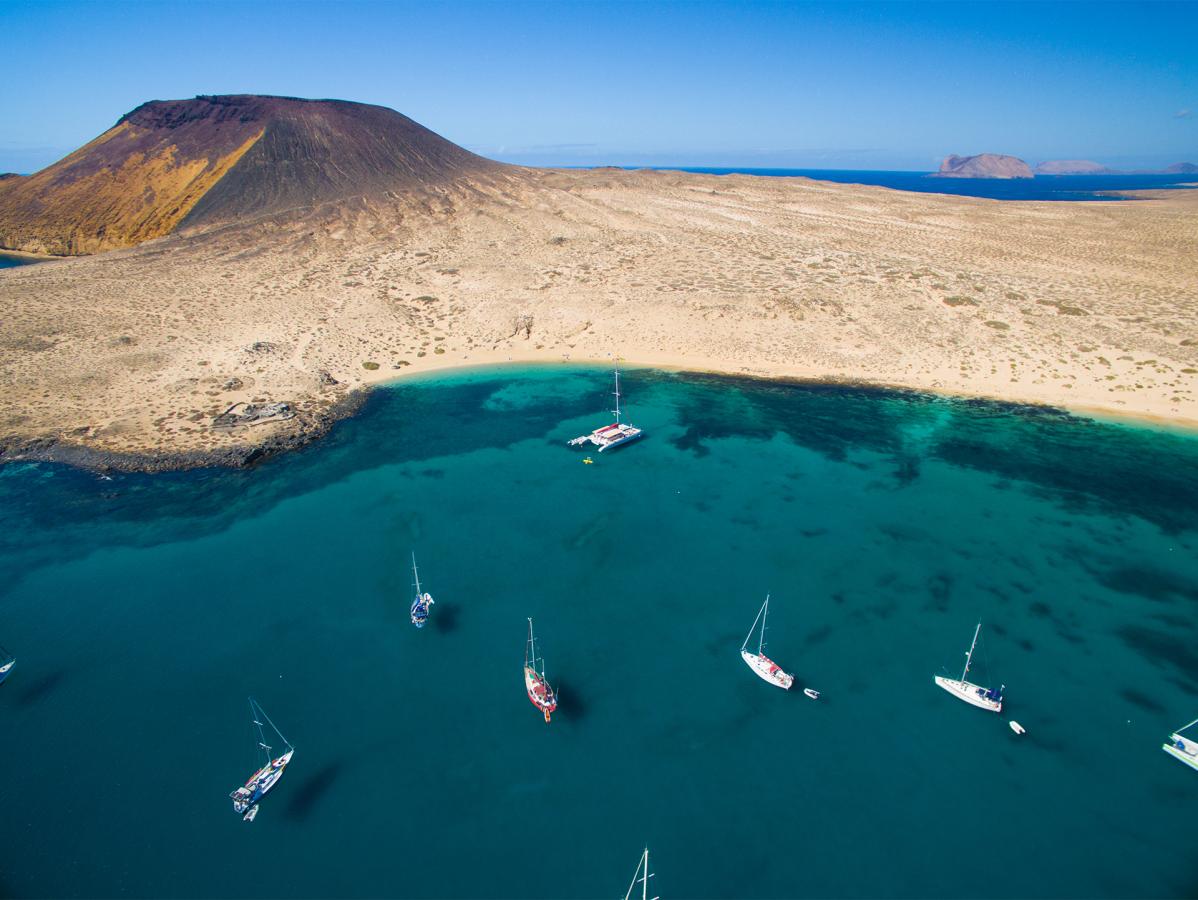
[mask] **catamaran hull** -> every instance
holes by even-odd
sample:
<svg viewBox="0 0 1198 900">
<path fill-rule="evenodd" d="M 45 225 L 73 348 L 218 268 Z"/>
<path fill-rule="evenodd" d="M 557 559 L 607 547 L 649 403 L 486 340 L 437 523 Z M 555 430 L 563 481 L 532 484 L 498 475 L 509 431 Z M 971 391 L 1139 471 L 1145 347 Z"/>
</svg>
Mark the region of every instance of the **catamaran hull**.
<svg viewBox="0 0 1198 900">
<path fill-rule="evenodd" d="M 994 712 L 1001 712 L 1003 701 L 990 699 L 985 696 L 986 689 L 972 683 L 946 678 L 942 676 L 934 676 L 935 683 L 957 698 L 977 707 Z"/>
<path fill-rule="evenodd" d="M 643 430 L 625 423 L 618 423 L 597 429 L 590 433 L 568 441 L 569 446 L 577 446 L 589 443 L 599 448 L 600 453 L 628 444 L 644 436 Z"/>
<path fill-rule="evenodd" d="M 599 448 L 600 453 L 627 445 L 643 437 L 645 432 L 639 430 L 634 434 L 629 434 L 618 439 Z"/>
<path fill-rule="evenodd" d="M 1184 738 L 1173 733 L 1170 737 L 1170 743 L 1163 744 L 1162 749 L 1169 754 L 1194 770 L 1198 772 L 1198 742 Z M 1182 747 L 1175 746 L 1177 742 L 1182 743 Z"/>
<path fill-rule="evenodd" d="M 743 649 L 741 655 L 746 664 L 763 680 L 775 686 L 788 690 L 792 687 L 794 680 L 793 675 L 786 673 L 775 663 L 763 655 L 753 654 Z"/>
</svg>

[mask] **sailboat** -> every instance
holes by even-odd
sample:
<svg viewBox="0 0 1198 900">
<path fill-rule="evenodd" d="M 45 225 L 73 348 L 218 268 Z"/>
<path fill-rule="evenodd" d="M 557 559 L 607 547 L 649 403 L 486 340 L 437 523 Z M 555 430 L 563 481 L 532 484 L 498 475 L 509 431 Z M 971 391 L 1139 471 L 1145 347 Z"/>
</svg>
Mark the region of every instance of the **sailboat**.
<svg viewBox="0 0 1198 900">
<path fill-rule="evenodd" d="M 418 628 L 422 628 L 428 619 L 431 605 L 435 602 L 429 593 L 422 593 L 417 570 L 414 552 L 412 552 L 412 562 L 416 594 L 410 609 L 411 621 Z"/>
<path fill-rule="evenodd" d="M 619 371 L 617 366 L 614 371 L 615 388 L 614 393 L 615 398 L 614 423 L 600 427 L 587 434 L 573 439 L 568 442 L 571 447 L 591 443 L 598 447 L 600 453 L 631 442 L 643 436 L 643 430 L 621 420 Z"/>
<path fill-rule="evenodd" d="M 524 676 L 527 694 L 532 704 L 542 711 L 546 723 L 550 722 L 552 712 L 557 709 L 557 697 L 544 675 L 544 660 L 540 658 L 540 670 L 537 669 L 538 658 L 536 654 L 535 640 L 531 617 L 528 621 L 529 627 L 524 666 Z"/>
<path fill-rule="evenodd" d="M 935 683 L 958 698 L 980 708 L 999 713 L 1002 708 L 1002 694 L 1005 684 L 996 690 L 983 687 L 967 681 L 966 676 L 970 669 L 973 654 L 977 644 L 981 626 L 979 622 L 968 652 L 966 662 L 960 679 L 956 680 L 941 676 L 934 676 Z"/>
<path fill-rule="evenodd" d="M 262 752 L 264 763 L 245 783 L 230 794 L 235 812 L 242 815 L 244 821 L 253 821 L 257 814 L 259 802 L 277 783 L 293 756 L 294 748 L 278 730 L 253 698 L 249 698 L 253 723 L 258 733 L 258 748 Z M 286 750 L 281 756 L 273 759 L 271 755 L 272 747 L 266 743 L 265 725 L 284 743 Z"/>
<path fill-rule="evenodd" d="M 795 681 L 793 675 L 786 673 L 773 661 L 764 654 L 764 638 L 768 613 L 769 594 L 766 599 L 745 640 L 740 651 L 743 660 L 761 679 L 789 691 Z M 747 648 L 760 620 L 761 626 L 757 654 L 752 653 Z"/>
<path fill-rule="evenodd" d="M 0 647 L 0 683 L 4 682 L 10 673 L 15 663 L 15 658 L 2 647 Z"/>
<path fill-rule="evenodd" d="M 1168 753 L 1193 769 L 1198 770 L 1198 740 L 1183 737 L 1181 732 L 1198 724 L 1198 718 L 1170 735 L 1168 741 L 1161 747 Z"/>
<path fill-rule="evenodd" d="M 624 900 L 632 900 L 639 894 L 640 900 L 661 900 L 655 896 L 651 898 L 648 891 L 648 881 L 653 876 L 649 868 L 649 851 L 646 847 L 640 859 L 632 881 L 625 896 Z M 639 893 L 636 889 L 639 882 L 641 887 Z"/>
</svg>

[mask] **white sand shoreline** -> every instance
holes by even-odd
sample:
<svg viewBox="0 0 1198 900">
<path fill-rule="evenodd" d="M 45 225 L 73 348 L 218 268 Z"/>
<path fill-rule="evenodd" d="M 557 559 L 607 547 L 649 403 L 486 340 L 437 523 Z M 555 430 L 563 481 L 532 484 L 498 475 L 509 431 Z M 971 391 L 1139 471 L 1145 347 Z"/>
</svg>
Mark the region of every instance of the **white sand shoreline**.
<svg viewBox="0 0 1198 900">
<path fill-rule="evenodd" d="M 1041 407 L 1047 410 L 1060 410 L 1075 416 L 1111 424 L 1175 431 L 1183 435 L 1198 437 L 1198 419 L 1123 410 L 1107 406 L 1074 403 L 1068 398 L 1056 400 L 960 390 L 823 374 L 813 370 L 776 372 L 748 371 L 713 362 L 675 359 L 667 361 L 621 357 L 569 357 L 549 358 L 540 354 L 526 354 L 513 356 L 509 354 L 500 360 L 475 361 L 466 356 L 460 359 L 440 358 L 412 366 L 365 384 L 367 389 L 416 382 L 427 376 L 452 375 L 456 373 L 501 371 L 507 367 L 565 368 L 570 366 L 609 369 L 617 361 L 621 371 L 658 370 L 682 374 L 709 375 L 754 381 L 851 387 L 921 394 L 949 398 L 989 401 L 1004 405 Z"/>
</svg>

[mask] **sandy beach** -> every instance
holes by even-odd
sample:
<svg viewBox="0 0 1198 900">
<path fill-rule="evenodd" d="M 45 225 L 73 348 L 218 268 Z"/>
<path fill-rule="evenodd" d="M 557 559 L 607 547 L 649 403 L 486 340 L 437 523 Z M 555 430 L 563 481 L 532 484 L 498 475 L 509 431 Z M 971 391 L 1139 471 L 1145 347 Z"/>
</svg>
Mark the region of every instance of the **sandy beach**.
<svg viewBox="0 0 1198 900">
<path fill-rule="evenodd" d="M 132 249 L 0 271 L 0 441 L 9 455 L 63 456 L 70 447 L 119 465 L 124 455 L 188 464 L 243 459 L 258 447 L 294 446 L 351 408 L 358 388 L 433 369 L 501 363 L 599 360 L 764 377 L 832 379 L 1038 403 L 1189 426 L 1198 426 L 1198 192 L 1166 191 L 1119 203 L 1005 202 L 781 178 L 664 172 L 514 170 L 391 203 L 352 203 L 158 239 Z M 299 414 L 287 422 L 214 432 L 210 419 L 238 401 L 287 401 Z"/>
</svg>

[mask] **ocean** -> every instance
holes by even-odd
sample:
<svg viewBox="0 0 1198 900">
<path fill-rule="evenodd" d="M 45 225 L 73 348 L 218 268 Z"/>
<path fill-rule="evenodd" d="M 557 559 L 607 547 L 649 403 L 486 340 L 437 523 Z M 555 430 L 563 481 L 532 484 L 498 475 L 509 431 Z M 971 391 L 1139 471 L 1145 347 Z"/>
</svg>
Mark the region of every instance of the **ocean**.
<svg viewBox="0 0 1198 900">
<path fill-rule="evenodd" d="M 1060 200 L 1111 201 L 1127 199 L 1111 192 L 1178 188 L 1198 182 L 1198 175 L 1135 174 L 1050 176 L 1038 175 L 1031 179 L 998 179 L 930 178 L 926 172 L 763 168 L 674 167 L 654 167 L 664 169 L 720 175 L 736 173 L 763 176 L 788 177 L 800 176 L 819 180 L 850 184 L 872 185 L 907 191 L 969 196 L 1001 200 Z"/>
<path fill-rule="evenodd" d="M 404 381 L 374 392 L 362 412 L 306 448 L 248 469 L 102 476 L 47 463 L 0 467 L 0 640 L 19 660 L 0 695 L 0 896 L 241 897 L 614 897 L 627 888 L 643 847 L 650 847 L 654 892 L 664 897 L 1191 897 L 1198 891 L 1198 857 L 1186 815 L 1198 806 L 1198 776 L 1159 749 L 1166 735 L 1198 714 L 1198 436 L 1074 417 L 1052 410 L 899 392 L 630 370 L 622 380 L 628 416 L 648 437 L 587 464 L 565 441 L 605 421 L 609 372 L 562 365 L 468 370 Z M 240 822 L 227 796 L 257 767 L 247 696 L 253 695 L 296 748 L 294 760 L 252 824 Z M 959 673 L 977 622 L 983 631 L 971 676 L 1007 691 L 1001 716 L 965 705 L 932 684 L 938 672 Z M 767 652 L 797 678 L 789 693 L 758 680 L 737 653 L 767 592 L 771 597 Z M 521 673 L 528 616 L 532 617 L 560 707 L 548 726 L 526 698 Z M 425 630 L 408 623 L 412 550 L 435 605 Z"/>
</svg>

